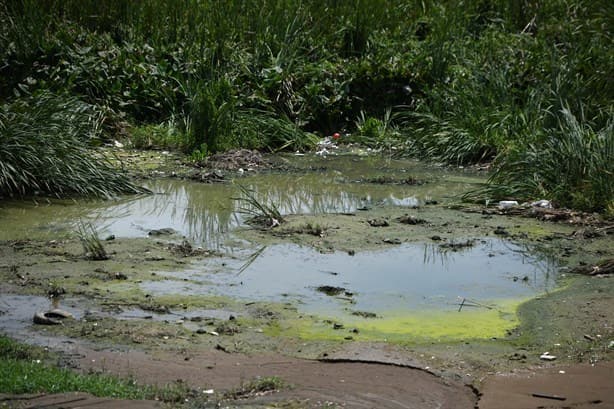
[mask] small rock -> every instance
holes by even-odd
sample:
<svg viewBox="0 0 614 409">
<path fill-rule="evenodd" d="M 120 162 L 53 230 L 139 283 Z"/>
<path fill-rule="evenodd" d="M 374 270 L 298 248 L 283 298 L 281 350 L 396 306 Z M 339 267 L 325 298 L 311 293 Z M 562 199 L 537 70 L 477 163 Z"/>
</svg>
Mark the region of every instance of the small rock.
<svg viewBox="0 0 614 409">
<path fill-rule="evenodd" d="M 343 324 L 335 323 L 333 325 L 333 329 L 336 330 L 342 329 L 344 328 Z"/>
<path fill-rule="evenodd" d="M 158 229 L 150 230 L 148 233 L 149 236 L 154 236 L 171 235 L 176 233 L 176 231 L 174 229 L 170 228 L 160 228 L 162 229 Z"/>
<path fill-rule="evenodd" d="M 229 353 L 228 349 L 220 344 L 217 344 L 215 347 L 215 349 L 223 352 Z"/>
<path fill-rule="evenodd" d="M 108 236 L 105 239 L 105 241 L 110 241 L 115 240 L 116 236 L 112 234 Z"/>
<path fill-rule="evenodd" d="M 384 243 L 398 245 L 402 243 L 400 239 L 396 238 L 386 238 L 382 240 Z"/>
<path fill-rule="evenodd" d="M 504 236 L 509 236 L 509 232 L 503 227 L 499 226 L 494 230 L 494 234 Z"/>
<path fill-rule="evenodd" d="M 434 235 L 430 237 L 432 239 L 430 240 L 437 241 L 441 241 L 442 239 L 441 237 L 437 235 Z"/>
<path fill-rule="evenodd" d="M 324 285 L 317 287 L 316 290 L 325 294 L 329 296 L 336 296 L 342 293 L 347 291 L 345 288 L 326 285 Z"/>
<path fill-rule="evenodd" d="M 405 224 L 413 225 L 424 224 L 426 223 L 426 220 L 418 218 L 412 215 L 405 215 L 395 219 L 399 222 Z"/>
<path fill-rule="evenodd" d="M 367 220 L 367 222 L 370 226 L 375 227 L 385 227 L 389 226 L 389 222 L 387 220 L 383 219 L 371 219 Z"/>
</svg>

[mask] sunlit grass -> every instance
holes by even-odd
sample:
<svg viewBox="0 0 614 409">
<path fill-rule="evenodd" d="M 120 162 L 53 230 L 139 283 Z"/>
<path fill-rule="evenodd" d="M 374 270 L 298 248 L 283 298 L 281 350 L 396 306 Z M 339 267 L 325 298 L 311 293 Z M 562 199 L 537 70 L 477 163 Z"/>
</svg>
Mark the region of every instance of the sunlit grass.
<svg viewBox="0 0 614 409">
<path fill-rule="evenodd" d="M 58 96 L 46 93 L 3 105 L 0 110 L 0 194 L 12 196 L 43 195 L 62 197 L 74 195 L 108 197 L 123 193 L 136 193 L 145 191 L 129 181 L 127 177 L 96 153 L 89 145 L 95 141 L 98 136 L 101 118 L 99 114 L 89 106 L 72 97 Z"/>
<path fill-rule="evenodd" d="M 96 396 L 129 399 L 158 399 L 170 402 L 180 401 L 191 392 L 185 385 L 169 385 L 165 387 L 155 387 L 138 384 L 135 380 L 127 378 L 120 378 L 103 374 L 81 374 L 71 370 L 57 367 L 52 364 L 52 355 L 40 348 L 33 347 L 18 343 L 4 336 L 0 336 L 0 393 L 20 394 L 29 393 L 56 393 L 77 391 L 90 393 Z"/>
</svg>

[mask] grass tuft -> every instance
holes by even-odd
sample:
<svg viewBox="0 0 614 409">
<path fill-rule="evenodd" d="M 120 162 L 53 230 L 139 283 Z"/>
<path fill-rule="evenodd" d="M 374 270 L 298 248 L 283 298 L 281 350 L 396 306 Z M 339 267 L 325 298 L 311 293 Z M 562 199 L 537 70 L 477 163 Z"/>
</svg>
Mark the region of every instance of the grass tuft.
<svg viewBox="0 0 614 409">
<path fill-rule="evenodd" d="M 0 195 L 12 196 L 45 195 L 64 197 L 75 195 L 109 197 L 123 193 L 137 193 L 145 190 L 133 184 L 104 158 L 98 155 L 88 145 L 95 142 L 99 136 L 102 117 L 92 106 L 83 103 L 75 98 L 44 93 L 0 106 Z"/>
<path fill-rule="evenodd" d="M 109 257 L 104 247 L 97 231 L 91 223 L 86 223 L 80 220 L 76 233 L 83 247 L 86 259 L 95 260 L 107 260 Z"/>
<path fill-rule="evenodd" d="M 245 214 L 252 216 L 252 223 L 266 227 L 275 227 L 284 222 L 284 219 L 275 204 L 268 204 L 263 202 L 256 197 L 256 192 L 241 184 L 237 184 L 242 196 L 234 199 L 241 204 L 239 211 Z"/>
<path fill-rule="evenodd" d="M 510 198 L 529 200 L 546 198 L 554 201 L 557 205 L 589 211 L 606 211 L 613 208 L 614 198 L 614 128 L 612 120 L 601 129 L 596 131 L 586 124 L 581 123 L 568 108 L 561 110 L 557 127 L 546 131 L 544 136 L 534 143 L 511 150 L 500 157 L 495 164 L 496 170 L 490 178 L 488 186 L 483 190 L 471 193 L 469 197 L 477 197 L 497 199 Z"/>
</svg>

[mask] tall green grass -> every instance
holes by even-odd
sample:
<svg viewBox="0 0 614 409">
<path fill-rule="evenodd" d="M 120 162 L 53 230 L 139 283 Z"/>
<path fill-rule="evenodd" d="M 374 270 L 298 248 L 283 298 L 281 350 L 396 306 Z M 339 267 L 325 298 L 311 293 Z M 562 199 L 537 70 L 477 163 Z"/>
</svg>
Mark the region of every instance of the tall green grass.
<svg viewBox="0 0 614 409">
<path fill-rule="evenodd" d="M 557 113 L 568 107 L 583 128 L 602 129 L 611 119 L 614 85 L 608 68 L 614 65 L 612 34 L 614 8 L 608 0 L 554 0 L 547 2 L 497 0 L 476 2 L 401 0 L 302 2 L 287 0 L 172 1 L 84 0 L 19 0 L 0 4 L 0 98 L 10 104 L 34 92 L 67 93 L 105 112 L 104 132 L 109 138 L 126 120 L 140 131 L 150 128 L 161 142 L 200 156 L 237 147 L 277 150 L 309 149 L 318 136 L 344 131 L 370 137 L 382 124 L 390 122 L 386 144 L 401 152 L 447 163 L 464 165 L 487 160 L 502 165 L 510 153 L 537 142 L 546 129 L 557 129 Z M 149 137 L 137 132 L 135 145 L 148 145 Z M 171 137 L 159 133 L 171 122 L 174 128 Z M 388 122 L 386 111 L 396 113 Z"/>
<path fill-rule="evenodd" d="M 40 94 L 26 99 L 20 99 L 0 107 L 0 194 L 4 196 L 24 196 L 34 194 L 41 194 L 62 197 L 76 195 L 107 197 L 122 193 L 136 193 L 144 191 L 130 182 L 126 176 L 116 169 L 103 157 L 98 154 L 88 146 L 96 141 L 100 132 L 102 114 L 74 98 L 47 94 Z"/>
<path fill-rule="evenodd" d="M 494 173 L 489 180 L 489 186 L 478 194 L 495 199 L 505 198 L 530 199 L 545 198 L 553 200 L 557 205 L 592 211 L 605 211 L 611 213 L 614 209 L 614 122 L 609 122 L 602 129 L 596 130 L 578 120 L 569 109 L 564 109 L 560 114 L 557 128 L 549 129 L 537 142 L 517 147 L 502 155 Z"/>
</svg>

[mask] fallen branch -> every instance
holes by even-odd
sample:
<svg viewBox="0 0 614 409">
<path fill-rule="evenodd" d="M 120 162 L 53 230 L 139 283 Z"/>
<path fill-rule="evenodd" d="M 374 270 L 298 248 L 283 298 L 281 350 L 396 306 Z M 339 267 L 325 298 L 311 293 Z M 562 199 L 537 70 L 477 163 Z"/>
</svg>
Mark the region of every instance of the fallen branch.
<svg viewBox="0 0 614 409">
<path fill-rule="evenodd" d="M 565 401 L 566 399 L 566 397 L 561 396 L 557 395 L 553 395 L 540 393 L 532 393 L 533 398 L 534 397 L 548 399 L 554 400 Z"/>
</svg>

